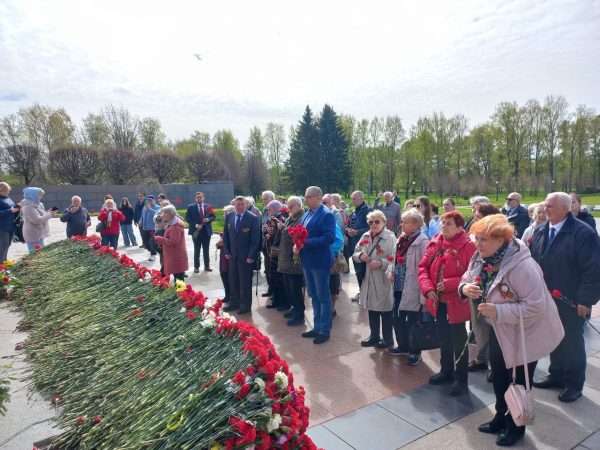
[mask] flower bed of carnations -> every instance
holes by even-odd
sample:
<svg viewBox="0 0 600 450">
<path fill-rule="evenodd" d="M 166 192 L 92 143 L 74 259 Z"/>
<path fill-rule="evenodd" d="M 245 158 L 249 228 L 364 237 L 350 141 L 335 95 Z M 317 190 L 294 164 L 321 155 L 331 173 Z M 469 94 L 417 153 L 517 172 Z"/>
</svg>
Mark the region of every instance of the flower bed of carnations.
<svg viewBox="0 0 600 450">
<path fill-rule="evenodd" d="M 304 389 L 296 386 L 287 363 L 279 357 L 269 339 L 251 324 L 238 321 L 221 311 L 221 301 L 208 301 L 202 293 L 182 284 L 175 288 L 156 271 L 151 271 L 109 248 L 102 247 L 94 237 L 59 242 L 36 251 L 12 267 L 11 273 L 21 284 L 11 288 L 10 297 L 24 316 L 22 325 L 31 333 L 21 347 L 32 364 L 30 377 L 33 384 L 58 410 L 57 424 L 66 431 L 54 440 L 51 448 L 62 449 L 227 449 L 316 448 L 305 432 L 309 421 L 309 410 L 304 403 Z"/>
</svg>

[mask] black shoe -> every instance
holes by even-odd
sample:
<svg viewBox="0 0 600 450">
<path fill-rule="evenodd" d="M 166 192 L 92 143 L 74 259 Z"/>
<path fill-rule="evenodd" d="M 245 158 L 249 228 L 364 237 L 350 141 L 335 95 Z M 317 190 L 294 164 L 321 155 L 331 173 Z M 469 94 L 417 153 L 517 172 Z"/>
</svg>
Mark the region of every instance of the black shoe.
<svg viewBox="0 0 600 450">
<path fill-rule="evenodd" d="M 435 374 L 429 378 L 429 383 L 434 385 L 449 384 L 453 382 L 453 375 L 449 373 L 444 372 L 440 372 L 436 374 Z"/>
<path fill-rule="evenodd" d="M 207 267 L 203 269 L 205 270 L 203 271 L 208 272 L 212 272 L 213 270 L 209 267 Z"/>
<path fill-rule="evenodd" d="M 491 383 L 492 382 L 494 381 L 494 373 L 491 369 L 487 372 L 486 376 L 486 380 Z"/>
<path fill-rule="evenodd" d="M 268 291 L 264 293 L 260 296 L 264 297 L 268 297 L 272 296 L 272 292 Z"/>
<path fill-rule="evenodd" d="M 465 394 L 468 390 L 468 386 L 467 382 L 459 381 L 454 381 L 449 391 L 449 395 L 452 396 L 459 396 Z"/>
<path fill-rule="evenodd" d="M 566 387 L 568 388 L 563 388 L 558 397 L 559 401 L 568 403 L 576 401 L 576 400 L 582 396 L 582 392 L 583 391 L 570 388 Z"/>
<path fill-rule="evenodd" d="M 496 444 L 499 446 L 512 446 L 517 442 L 524 437 L 524 433 L 517 433 L 504 431 L 497 437 Z"/>
<path fill-rule="evenodd" d="M 548 376 L 537 382 L 535 381 L 534 380 L 533 385 L 534 387 L 542 389 L 559 388 L 561 389 L 564 388 L 564 384 L 560 382 L 549 376 Z"/>
<path fill-rule="evenodd" d="M 274 309 L 279 307 L 279 305 L 274 303 L 273 303 L 266 305 L 266 308 L 269 309 Z"/>
<path fill-rule="evenodd" d="M 407 359 L 407 365 L 412 366 L 417 366 L 421 360 L 422 359 L 420 354 L 410 354 Z"/>
<path fill-rule="evenodd" d="M 238 304 L 231 304 L 229 305 L 224 307 L 223 310 L 225 312 L 229 312 L 238 310 L 240 307 L 240 305 Z"/>
<path fill-rule="evenodd" d="M 287 325 L 290 326 L 295 326 L 304 325 L 304 318 L 291 318 L 287 321 Z"/>
<path fill-rule="evenodd" d="M 289 306 L 285 305 L 281 304 L 283 305 L 281 305 L 277 307 L 277 311 L 280 311 L 281 312 L 289 310 Z"/>
<path fill-rule="evenodd" d="M 318 334 L 313 330 L 308 331 L 304 332 L 300 335 L 304 338 L 314 338 L 318 336 Z"/>
<path fill-rule="evenodd" d="M 485 423 L 478 426 L 478 430 L 483 433 L 493 434 L 497 434 L 501 432 L 504 432 L 504 423 L 497 423 L 493 421 L 487 423 Z"/>
<path fill-rule="evenodd" d="M 194 273 L 199 273 L 199 268 L 194 268 Z"/>
<path fill-rule="evenodd" d="M 362 341 L 361 342 L 361 346 L 364 347 L 372 347 L 376 346 L 379 341 L 379 337 L 374 336 L 370 336 Z"/>
<path fill-rule="evenodd" d="M 386 349 L 392 347 L 393 343 L 392 342 L 388 342 L 383 340 L 379 340 L 376 345 L 376 347 L 382 349 Z"/>
<path fill-rule="evenodd" d="M 487 370 L 488 368 L 488 364 L 477 360 L 474 360 L 468 363 L 468 371 L 471 372 Z"/>
<path fill-rule="evenodd" d="M 406 351 L 399 347 L 394 347 L 396 348 L 388 348 L 387 351 L 390 355 L 394 356 L 398 356 L 408 354 L 408 351 Z"/>
<path fill-rule="evenodd" d="M 237 314 L 241 315 L 246 314 L 250 312 L 251 312 L 251 308 L 246 306 L 247 307 L 242 307 L 238 310 Z"/>
<path fill-rule="evenodd" d="M 321 334 L 319 334 L 314 338 L 313 343 L 316 344 L 321 344 L 329 340 L 330 338 L 331 337 Z"/>
</svg>

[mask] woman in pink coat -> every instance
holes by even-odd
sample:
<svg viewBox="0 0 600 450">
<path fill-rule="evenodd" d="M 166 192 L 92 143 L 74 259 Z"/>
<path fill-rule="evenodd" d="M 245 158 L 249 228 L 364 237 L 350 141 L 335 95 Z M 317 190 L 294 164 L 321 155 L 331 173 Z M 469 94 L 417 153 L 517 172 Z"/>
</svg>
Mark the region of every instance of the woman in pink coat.
<svg viewBox="0 0 600 450">
<path fill-rule="evenodd" d="M 184 280 L 185 274 L 189 267 L 185 239 L 185 229 L 183 221 L 177 215 L 176 207 L 172 205 L 167 205 L 161 209 L 163 216 L 163 220 L 166 224 L 164 236 L 155 236 L 154 238 L 163 250 L 164 273 L 167 275 L 173 274 L 175 280 Z"/>
<path fill-rule="evenodd" d="M 492 325 L 489 346 L 491 368 L 494 374 L 493 383 L 496 400 L 496 413 L 492 421 L 479 426 L 479 432 L 499 434 L 495 443 L 501 446 L 513 445 L 524 436 L 525 426 L 517 427 L 508 411 L 504 395 L 512 381 L 512 369 L 516 364 L 516 384 L 525 385 L 525 375 L 524 364 L 527 364 L 530 385 L 533 384 L 533 375 L 538 360 L 550 354 L 558 345 L 564 336 L 564 332 L 555 303 L 546 287 L 541 269 L 532 257 L 528 248 L 522 241 L 514 238 L 514 228 L 503 214 L 494 214 L 486 217 L 473 224 L 470 231 L 475 237 L 477 249 L 458 289 L 460 295 L 475 302 L 477 311 Z M 526 348 L 526 360 L 524 360 L 520 332 L 520 315 L 523 319 Z"/>
</svg>

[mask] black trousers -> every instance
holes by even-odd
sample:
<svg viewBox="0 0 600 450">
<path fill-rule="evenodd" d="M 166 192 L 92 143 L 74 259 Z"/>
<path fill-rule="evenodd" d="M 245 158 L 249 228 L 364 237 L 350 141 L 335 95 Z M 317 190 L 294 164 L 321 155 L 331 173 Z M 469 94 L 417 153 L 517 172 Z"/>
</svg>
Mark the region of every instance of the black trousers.
<svg viewBox="0 0 600 450">
<path fill-rule="evenodd" d="M 392 329 L 393 327 L 393 311 L 382 312 L 369 310 L 368 313 L 371 336 L 379 339 L 381 335 L 380 331 L 382 332 L 384 341 L 390 343 L 393 341 Z"/>
<path fill-rule="evenodd" d="M 447 303 L 439 302 L 437 317 L 438 330 L 440 342 L 441 364 L 441 371 L 448 374 L 453 374 L 456 381 L 467 382 L 468 378 L 468 363 L 469 353 L 468 348 L 465 349 L 468 337 L 464 323 L 456 324 L 448 324 Z"/>
<path fill-rule="evenodd" d="M 417 322 L 419 314 L 417 311 L 405 311 L 399 309 L 400 302 L 402 295 L 402 291 L 394 291 L 394 298 L 393 321 L 393 326 L 396 338 L 397 346 L 404 351 L 409 352 L 412 354 L 420 354 L 421 350 L 410 349 L 409 342 L 409 332 L 412 325 Z"/>
<path fill-rule="evenodd" d="M 292 306 L 295 319 L 304 319 L 305 305 L 303 291 L 303 274 L 284 274 L 284 279 L 285 295 L 290 305 Z"/>
<path fill-rule="evenodd" d="M 229 302 L 230 300 L 230 288 L 229 277 L 229 273 L 227 272 L 220 271 L 220 275 L 222 282 L 224 288 L 225 294 L 224 302 Z"/>
<path fill-rule="evenodd" d="M 204 268 L 210 268 L 210 259 L 209 250 L 211 237 L 203 228 L 199 234 L 197 239 L 193 239 L 194 247 L 194 268 L 199 270 L 200 264 L 200 250 L 202 249 L 203 256 Z"/>
<path fill-rule="evenodd" d="M 263 248 L 261 252 L 263 256 L 263 260 L 265 261 L 264 270 L 265 276 L 267 283 L 268 287 L 267 292 L 270 293 L 272 292 L 271 279 L 272 269 L 269 263 L 270 258 L 266 250 Z"/>
<path fill-rule="evenodd" d="M 181 272 L 179 273 L 173 274 L 174 278 L 174 279 L 175 284 L 177 280 L 184 281 L 185 279 L 185 272 Z"/>
<path fill-rule="evenodd" d="M 570 307 L 563 302 L 556 302 L 561 320 L 565 331 L 565 336 L 558 346 L 550 355 L 550 360 L 549 375 L 555 380 L 574 390 L 582 390 L 585 380 L 586 363 L 587 363 L 586 357 L 584 335 L 583 336 L 585 319 L 577 315 L 576 309 Z"/>
<path fill-rule="evenodd" d="M 493 329 L 490 334 L 489 352 L 490 356 L 490 366 L 494 374 L 493 385 L 496 401 L 495 407 L 496 413 L 493 422 L 497 424 L 503 424 L 507 431 L 518 433 L 525 433 L 525 426 L 517 427 L 510 414 L 506 415 L 507 410 L 507 406 L 504 395 L 512 381 L 512 369 L 507 369 L 503 355 L 496 336 Z M 522 365 L 517 367 L 516 374 L 516 384 L 525 385 L 525 375 L 524 366 Z M 537 360 L 528 364 L 529 378 L 530 385 L 533 386 L 533 377 L 535 369 L 537 365 Z"/>
<path fill-rule="evenodd" d="M 250 264 L 247 264 L 245 259 L 243 259 L 232 256 L 230 260 L 229 269 L 230 297 L 230 305 L 250 308 L 252 304 L 252 282 L 254 263 Z"/>
<path fill-rule="evenodd" d="M 156 245 L 153 238 L 152 239 L 151 234 L 155 231 L 151 230 L 141 230 L 142 243 L 145 249 L 146 248 L 153 256 L 157 253 L 156 249 Z"/>
</svg>

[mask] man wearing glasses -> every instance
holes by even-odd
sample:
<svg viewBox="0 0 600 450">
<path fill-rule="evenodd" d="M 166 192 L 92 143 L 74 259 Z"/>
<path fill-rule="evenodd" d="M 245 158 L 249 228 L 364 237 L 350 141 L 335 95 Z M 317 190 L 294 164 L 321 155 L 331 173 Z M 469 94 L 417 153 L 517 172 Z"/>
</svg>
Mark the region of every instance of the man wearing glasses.
<svg viewBox="0 0 600 450">
<path fill-rule="evenodd" d="M 530 223 L 530 219 L 526 208 L 521 205 L 521 194 L 514 192 L 508 195 L 506 199 L 506 204 L 502 209 L 502 213 L 507 216 L 509 221 L 515 227 L 515 237 L 520 239 Z"/>
</svg>

